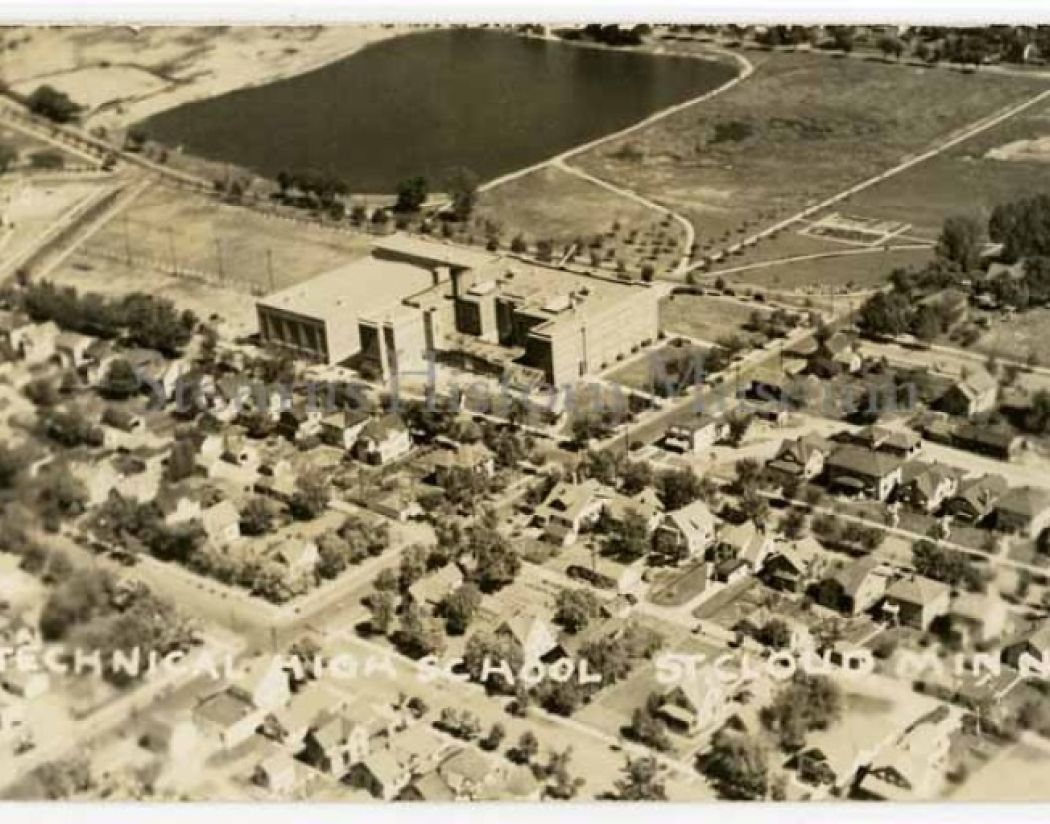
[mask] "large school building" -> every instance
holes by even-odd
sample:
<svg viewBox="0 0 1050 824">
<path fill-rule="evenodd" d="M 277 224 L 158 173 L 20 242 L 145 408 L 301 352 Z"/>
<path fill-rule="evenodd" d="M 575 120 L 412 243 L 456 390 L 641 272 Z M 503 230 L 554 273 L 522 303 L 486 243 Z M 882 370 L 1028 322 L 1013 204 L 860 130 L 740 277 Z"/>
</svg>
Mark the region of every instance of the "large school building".
<svg viewBox="0 0 1050 824">
<path fill-rule="evenodd" d="M 658 327 L 658 294 L 649 285 L 524 263 L 498 255 L 425 240 L 395 236 L 378 243 L 369 256 L 265 298 L 256 304 L 262 341 L 308 359 L 328 363 L 352 362 L 378 378 L 425 370 L 430 357 L 494 375 L 510 374 L 561 386 L 613 363 L 617 358 L 656 338 Z"/>
</svg>

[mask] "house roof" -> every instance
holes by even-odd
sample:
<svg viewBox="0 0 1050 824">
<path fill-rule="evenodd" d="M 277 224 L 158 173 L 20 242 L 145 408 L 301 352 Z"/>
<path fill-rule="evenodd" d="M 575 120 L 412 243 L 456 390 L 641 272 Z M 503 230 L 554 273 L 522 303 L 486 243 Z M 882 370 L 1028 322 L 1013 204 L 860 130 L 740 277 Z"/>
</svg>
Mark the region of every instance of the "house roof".
<svg viewBox="0 0 1050 824">
<path fill-rule="evenodd" d="M 411 786 L 418 794 L 423 801 L 434 802 L 447 802 L 455 800 L 455 794 L 448 784 L 437 771 L 431 771 L 415 780 Z"/>
<path fill-rule="evenodd" d="M 979 511 L 990 505 L 1003 496 L 1009 487 L 1006 479 L 998 475 L 986 475 L 976 478 L 967 479 L 961 482 L 957 493 L 953 498 L 965 501 Z"/>
<path fill-rule="evenodd" d="M 298 566 L 308 562 L 311 557 L 315 557 L 317 550 L 316 543 L 301 539 L 289 539 L 281 542 L 271 549 L 270 555 L 274 559 L 290 567 Z"/>
<path fill-rule="evenodd" d="M 868 555 L 857 559 L 847 564 L 833 575 L 833 579 L 841 586 L 843 591 L 853 597 L 860 589 L 871 575 L 883 565 L 875 556 Z"/>
<path fill-rule="evenodd" d="M 947 596 L 950 592 L 950 587 L 944 583 L 922 576 L 917 575 L 908 578 L 900 579 L 890 586 L 887 592 L 887 597 L 909 603 L 925 606 L 939 599 Z"/>
<path fill-rule="evenodd" d="M 274 718 L 285 730 L 292 732 L 313 726 L 324 713 L 337 712 L 345 706 L 346 699 L 326 685 L 318 682 L 310 682 L 293 696 L 288 705 L 274 710 L 272 714 Z"/>
<path fill-rule="evenodd" d="M 541 507 L 545 509 L 557 512 L 575 520 L 585 510 L 589 507 L 601 488 L 598 481 L 594 479 L 588 479 L 576 485 L 565 481 L 560 482 L 553 488 Z"/>
<path fill-rule="evenodd" d="M 247 701 L 231 692 L 225 690 L 205 698 L 197 707 L 194 713 L 197 718 L 221 729 L 227 729 L 238 723 L 254 711 L 254 707 Z"/>
<path fill-rule="evenodd" d="M 997 510 L 1021 516 L 1029 519 L 1037 517 L 1050 509 L 1050 490 L 1029 486 L 1025 486 L 1008 490 L 995 505 Z"/>
<path fill-rule="evenodd" d="M 239 524 L 240 516 L 232 502 L 227 499 L 215 504 L 200 513 L 201 522 L 206 533 L 211 537 L 221 533 L 234 524 Z"/>
<path fill-rule="evenodd" d="M 998 381 L 989 373 L 983 369 L 973 369 L 953 386 L 969 398 L 974 399 L 998 389 Z"/>
<path fill-rule="evenodd" d="M 696 500 L 682 508 L 669 513 L 665 516 L 672 521 L 686 539 L 701 538 L 714 532 L 715 526 L 714 517 L 706 503 L 701 500 Z"/>
<path fill-rule="evenodd" d="M 419 579 L 409 587 L 409 592 L 413 600 L 418 604 L 439 602 L 453 590 L 462 584 L 464 579 L 461 570 L 453 563 L 449 563 L 440 569 Z"/>
<path fill-rule="evenodd" d="M 493 761 L 482 754 L 472 747 L 465 747 L 448 756 L 439 766 L 438 771 L 439 775 L 447 780 L 453 778 L 478 784 L 483 783 L 493 771 Z"/>
<path fill-rule="evenodd" d="M 377 441 L 383 441 L 392 436 L 408 430 L 402 418 L 397 413 L 389 413 L 378 418 L 374 418 L 366 424 L 360 433 L 360 437 Z"/>
<path fill-rule="evenodd" d="M 870 478 L 884 478 L 902 466 L 901 459 L 881 452 L 877 452 L 858 446 L 849 445 L 838 448 L 827 460 L 827 465 L 838 470 Z"/>
<path fill-rule="evenodd" d="M 1004 647 L 1011 647 L 1020 644 L 1029 644 L 1038 649 L 1041 653 L 1050 650 L 1050 622 L 1042 622 L 1034 625 L 1021 632 L 1006 643 Z"/>
<path fill-rule="evenodd" d="M 848 440 L 865 446 L 870 449 L 877 450 L 887 447 L 907 451 L 913 449 L 920 444 L 920 437 L 913 432 L 905 430 L 896 430 L 871 424 L 849 435 Z"/>
</svg>

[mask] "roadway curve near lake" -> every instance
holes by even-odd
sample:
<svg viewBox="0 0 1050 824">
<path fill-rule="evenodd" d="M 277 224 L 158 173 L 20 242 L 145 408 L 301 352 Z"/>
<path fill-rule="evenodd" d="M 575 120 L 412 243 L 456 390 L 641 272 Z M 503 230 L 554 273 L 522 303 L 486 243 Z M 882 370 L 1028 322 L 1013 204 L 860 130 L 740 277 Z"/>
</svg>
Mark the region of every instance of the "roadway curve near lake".
<svg viewBox="0 0 1050 824">
<path fill-rule="evenodd" d="M 743 55 L 726 49 L 711 47 L 703 54 L 668 51 L 653 53 L 655 57 L 665 56 L 684 57 L 695 59 L 708 59 L 707 55 L 716 54 L 729 57 L 740 66 L 740 73 L 721 85 L 698 96 L 661 110 L 632 125 L 571 148 L 550 158 L 489 180 L 477 188 L 481 193 L 545 168 L 556 168 L 663 214 L 668 214 L 682 227 L 684 234 L 683 255 L 674 272 L 677 276 L 688 271 L 691 250 L 695 239 L 695 231 L 691 222 L 684 216 L 630 189 L 604 180 L 570 164 L 572 158 L 585 152 L 643 129 L 669 116 L 712 98 L 732 88 L 753 74 L 755 66 Z"/>
</svg>

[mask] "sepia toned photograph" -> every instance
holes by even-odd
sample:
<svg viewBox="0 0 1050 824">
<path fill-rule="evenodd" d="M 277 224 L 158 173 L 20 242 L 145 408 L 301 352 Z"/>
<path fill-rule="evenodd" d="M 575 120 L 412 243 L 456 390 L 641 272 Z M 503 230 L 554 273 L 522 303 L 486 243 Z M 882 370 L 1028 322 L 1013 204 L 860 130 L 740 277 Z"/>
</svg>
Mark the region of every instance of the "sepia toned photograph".
<svg viewBox="0 0 1050 824">
<path fill-rule="evenodd" d="M 0 25 L 0 802 L 412 802 L 410 814 L 437 802 L 715 802 L 882 802 L 1050 802 L 1050 730 L 1050 25 L 683 22 L 222 24 L 85 23 Z"/>
</svg>

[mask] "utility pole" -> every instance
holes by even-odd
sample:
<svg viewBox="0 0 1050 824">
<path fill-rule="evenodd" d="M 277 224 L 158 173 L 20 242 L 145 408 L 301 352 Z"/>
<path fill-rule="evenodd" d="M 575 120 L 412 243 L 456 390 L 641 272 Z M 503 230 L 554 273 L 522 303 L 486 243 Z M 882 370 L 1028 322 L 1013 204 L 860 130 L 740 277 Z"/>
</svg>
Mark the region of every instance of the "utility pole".
<svg viewBox="0 0 1050 824">
<path fill-rule="evenodd" d="M 174 274 L 178 275 L 178 266 L 175 246 L 174 233 L 173 228 L 169 226 L 167 230 L 169 241 L 169 247 L 172 263 L 172 270 Z"/>
</svg>

